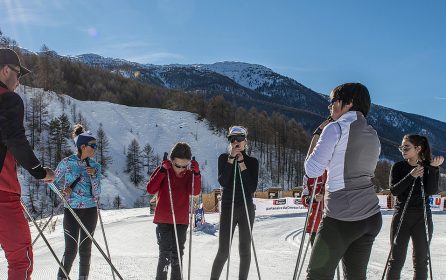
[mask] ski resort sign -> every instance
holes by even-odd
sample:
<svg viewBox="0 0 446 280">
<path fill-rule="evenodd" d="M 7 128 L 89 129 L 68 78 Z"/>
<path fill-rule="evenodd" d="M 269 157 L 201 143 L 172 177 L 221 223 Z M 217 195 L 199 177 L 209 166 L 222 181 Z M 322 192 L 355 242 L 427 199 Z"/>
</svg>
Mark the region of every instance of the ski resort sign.
<svg viewBox="0 0 446 280">
<path fill-rule="evenodd" d="M 266 199 L 254 198 L 254 202 L 256 206 L 256 215 L 266 215 L 285 214 L 298 213 L 302 212 L 302 209 L 307 209 L 300 203 L 300 198 L 296 198 L 286 197 L 287 198 L 271 199 Z"/>
</svg>

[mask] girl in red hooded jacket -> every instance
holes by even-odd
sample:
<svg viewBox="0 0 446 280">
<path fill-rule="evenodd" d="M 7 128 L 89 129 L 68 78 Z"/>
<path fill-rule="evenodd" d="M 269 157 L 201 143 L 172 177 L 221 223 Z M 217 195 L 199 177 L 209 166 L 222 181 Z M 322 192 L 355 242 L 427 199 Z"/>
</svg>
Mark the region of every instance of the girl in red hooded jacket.
<svg viewBox="0 0 446 280">
<path fill-rule="evenodd" d="M 156 280 L 167 280 L 167 276 L 169 264 L 171 265 L 171 280 L 176 280 L 181 279 L 180 260 L 182 264 L 182 259 L 189 220 L 189 194 L 198 195 L 201 190 L 201 178 L 198 161 L 191 160 L 191 149 L 188 144 L 179 142 L 173 147 L 170 153 L 170 160 L 164 160 L 161 165 L 155 169 L 151 176 L 147 186 L 147 191 L 151 194 L 157 194 L 157 202 L 155 211 L 154 222 L 157 226 L 156 230 L 156 234 L 159 247 L 159 258 L 158 262 Z M 171 202 L 173 205 L 181 260 L 178 259 L 178 255 Z M 169 185 L 169 180 L 172 197 L 172 201 L 170 200 Z M 192 179 L 194 183 L 194 188 L 192 192 Z"/>
</svg>

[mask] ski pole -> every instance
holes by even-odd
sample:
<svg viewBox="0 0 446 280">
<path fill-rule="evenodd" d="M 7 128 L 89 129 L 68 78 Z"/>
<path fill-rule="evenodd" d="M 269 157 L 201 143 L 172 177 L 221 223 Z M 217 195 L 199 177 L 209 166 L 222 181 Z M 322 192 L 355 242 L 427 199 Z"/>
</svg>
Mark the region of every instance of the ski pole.
<svg viewBox="0 0 446 280">
<path fill-rule="evenodd" d="M 306 234 L 302 234 L 302 236 L 299 251 L 293 276 L 293 280 L 296 280 L 301 257 L 304 243 L 305 241 Z M 312 205 L 314 200 L 315 192 L 317 184 L 317 178 L 314 178 L 314 182 L 313 186 L 312 193 L 310 201 L 310 205 Z M 305 230 L 308 224 L 309 215 L 310 213 L 311 207 L 309 207 L 307 213 L 305 222 L 304 226 L 304 230 Z"/>
<path fill-rule="evenodd" d="M 100 209 L 99 204 L 99 200 L 97 200 L 97 212 L 99 219 L 102 232 L 104 241 L 105 244 L 108 257 L 110 260 L 111 262 L 111 257 L 107 240 L 105 232 L 103 223 Z M 89 162 L 89 158 L 88 157 L 85 159 L 88 167 L 91 167 Z M 115 276 L 113 269 L 111 269 L 113 279 L 115 280 L 116 279 Z M 90 175 L 89 176 L 90 180 L 90 184 L 92 184 L 92 179 Z"/>
<path fill-rule="evenodd" d="M 421 184 L 421 190 L 423 203 L 424 217 L 424 221 L 426 236 L 428 258 L 429 270 L 430 279 L 432 280 L 433 278 L 432 268 L 431 261 L 429 233 L 428 226 L 427 215 L 427 211 L 425 193 L 423 179 L 423 177 L 420 178 Z"/>
<path fill-rule="evenodd" d="M 188 280 L 190 280 L 191 274 L 191 261 L 192 253 L 191 255 L 192 249 L 192 241 L 193 213 L 194 209 L 193 205 L 194 185 L 195 178 L 193 173 L 195 172 L 193 170 L 192 172 L 192 181 L 191 186 L 190 205 L 190 220 L 189 222 L 190 226 L 189 245 L 189 254 L 188 273 Z M 192 157 L 192 160 L 195 160 L 195 157 Z"/>
<path fill-rule="evenodd" d="M 247 204 L 246 199 L 246 197 L 244 189 L 243 179 L 242 179 L 240 167 L 237 162 L 236 166 L 237 165 L 239 173 L 239 177 L 241 185 L 242 192 L 244 201 L 246 214 L 247 218 L 248 226 L 250 232 L 251 242 L 253 249 L 254 256 L 259 280 L 261 280 L 261 278 L 257 256 L 253 238 L 252 229 L 250 221 L 249 213 Z"/>
<path fill-rule="evenodd" d="M 83 223 L 82 222 L 79 217 L 68 203 L 68 202 L 53 183 L 48 184 L 52 190 L 63 200 L 67 208 L 83 230 L 86 234 L 88 238 L 92 241 L 104 258 L 107 262 L 112 268 L 115 272 L 119 279 L 123 280 L 122 276 L 120 274 L 112 263 L 111 261 L 104 252 L 100 246 L 90 233 Z"/>
<path fill-rule="evenodd" d="M 53 211 L 50 217 L 47 221 L 42 229 L 42 233 L 48 225 L 52 219 L 54 215 L 54 212 L 56 212 L 56 214 L 63 205 L 64 204 L 62 200 L 58 205 L 55 211 Z M 80 180 L 82 178 L 78 177 L 69 187 L 72 191 L 74 188 Z M 32 244 L 33 246 L 37 240 L 40 236 L 40 231 L 39 233 L 34 240 Z"/>
<path fill-rule="evenodd" d="M 310 241 L 312 240 L 308 240 L 304 254 L 304 255 L 299 271 L 297 278 L 298 279 L 299 279 L 301 274 L 306 257 L 307 251 L 308 251 L 309 245 L 312 242 Z M 310 239 L 311 239 L 311 235 L 313 232 L 315 227 L 316 221 L 313 221 L 310 232 Z M 317 202 L 317 203 L 315 215 L 318 215 L 318 213 L 320 205 L 320 201 Z M 312 205 L 311 205 L 308 207 L 312 207 Z M 317 217 L 316 218 L 317 220 Z"/>
<path fill-rule="evenodd" d="M 402 225 L 405 214 L 415 185 L 416 179 L 415 179 L 413 183 L 404 206 L 401 215 L 400 220 L 398 224 L 397 230 L 392 242 L 390 250 L 388 255 L 383 273 L 381 280 L 384 280 L 385 274 L 386 276 L 388 266 L 389 264 L 390 258 L 393 252 L 394 246 L 395 246 L 397 242 L 397 238 Z M 410 176 L 412 175 L 408 175 L 406 176 Z"/>
<path fill-rule="evenodd" d="M 233 224 L 234 208 L 235 199 L 236 179 L 237 165 L 237 161 L 238 160 L 234 159 L 234 172 L 233 177 L 234 175 L 233 184 L 233 190 L 231 210 L 231 220 L 229 230 L 230 231 L 229 246 L 227 269 L 226 280 L 230 279 L 229 278 L 230 258 L 231 254 L 232 236 L 232 228 Z"/>
<path fill-rule="evenodd" d="M 177 252 L 180 270 L 180 272 L 181 280 L 183 280 L 183 274 L 181 256 L 180 252 L 178 234 L 176 224 L 176 219 L 174 209 L 172 194 L 170 179 L 169 172 L 170 171 L 166 170 L 168 182 L 169 195 L 173 221 L 174 225 L 175 240 L 176 242 Z M 168 154 L 166 151 L 164 155 L 164 160 L 167 160 L 167 156 Z"/>
<path fill-rule="evenodd" d="M 63 202 L 60 202 L 55 211 L 51 214 L 50 218 L 49 218 L 41 229 L 42 233 L 44 231 L 49 224 L 52 219 L 54 216 L 54 212 L 56 212 L 57 213 L 63 205 Z M 41 234 L 39 230 L 38 234 L 33 241 L 32 244 L 33 246 L 36 243 L 39 238 Z"/>
<path fill-rule="evenodd" d="M 111 257 L 107 240 L 106 236 L 102 219 L 101 212 L 99 206 L 99 200 L 97 203 L 97 211 L 99 219 L 102 232 L 105 244 L 108 257 L 110 260 L 111 262 Z M 112 275 L 114 280 L 116 279 L 115 276 L 114 270 L 112 269 L 111 268 Z"/>
<path fill-rule="evenodd" d="M 70 280 L 69 274 L 67 272 L 64 268 L 63 265 L 58 258 L 48 241 L 40 228 L 37 223 L 28 210 L 22 198 L 21 197 L 21 201 L 22 207 L 25 212 L 30 219 L 33 223 L 42 237 L 42 238 L 46 244 L 53 256 L 57 262 L 61 270 L 67 278 L 69 280 Z"/>
</svg>

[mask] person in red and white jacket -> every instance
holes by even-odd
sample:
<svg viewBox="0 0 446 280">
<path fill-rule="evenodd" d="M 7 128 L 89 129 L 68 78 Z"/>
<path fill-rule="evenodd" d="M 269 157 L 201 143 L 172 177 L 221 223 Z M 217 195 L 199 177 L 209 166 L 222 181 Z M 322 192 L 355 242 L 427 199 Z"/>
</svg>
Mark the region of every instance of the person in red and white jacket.
<svg viewBox="0 0 446 280">
<path fill-rule="evenodd" d="M 180 262 L 182 259 L 189 220 L 189 194 L 198 195 L 201 191 L 201 176 L 198 162 L 191 159 L 191 147 L 186 143 L 179 142 L 173 147 L 170 153 L 170 160 L 166 159 L 162 163 L 152 174 L 147 185 L 147 191 L 151 194 L 157 194 L 157 203 L 153 222 L 157 224 L 156 233 L 159 249 L 159 258 L 158 262 L 156 280 L 167 280 L 168 266 L 171 265 L 171 280 L 181 279 Z M 181 260 L 178 259 L 178 254 L 174 229 L 173 215 L 171 210 L 172 204 L 174 210 L 177 234 Z M 169 179 L 172 196 L 172 201 L 170 200 L 169 185 Z M 192 180 L 194 180 L 194 188 L 192 192 Z"/>
<path fill-rule="evenodd" d="M 310 234 L 310 241 L 312 245 L 313 243 L 322 217 L 324 206 L 324 190 L 325 184 L 327 177 L 327 171 L 323 175 L 316 178 L 317 181 L 316 186 L 315 194 L 307 226 L 306 232 Z M 315 178 L 309 178 L 306 176 L 304 176 L 304 188 L 302 194 L 301 200 L 303 205 L 308 208 L 311 201 L 311 197 L 313 190 Z"/>
<path fill-rule="evenodd" d="M 8 264 L 8 280 L 30 280 L 33 269 L 33 255 L 30 232 L 28 223 L 24 216 L 21 201 L 21 187 L 17 175 L 17 162 L 35 178 L 48 182 L 54 181 L 54 172 L 49 168 L 42 166 L 33 151 L 26 137 L 23 124 L 24 114 L 24 103 L 20 96 L 14 92 L 19 84 L 19 79 L 31 71 L 22 66 L 19 58 L 16 52 L 8 48 L 0 48 L 0 165 L 0 244 L 5 253 Z"/>
</svg>

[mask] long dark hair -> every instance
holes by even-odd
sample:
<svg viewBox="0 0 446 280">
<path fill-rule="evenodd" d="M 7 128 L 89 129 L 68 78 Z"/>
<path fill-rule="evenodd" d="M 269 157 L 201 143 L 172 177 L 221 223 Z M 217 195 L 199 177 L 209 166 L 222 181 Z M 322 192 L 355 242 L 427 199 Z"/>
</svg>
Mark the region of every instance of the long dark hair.
<svg viewBox="0 0 446 280">
<path fill-rule="evenodd" d="M 420 159 L 424 162 L 428 164 L 430 164 L 432 157 L 431 150 L 427 137 L 421 135 L 413 134 L 407 134 L 402 138 L 408 141 L 415 146 L 417 146 L 421 147 L 421 149 L 418 155 Z"/>
</svg>

